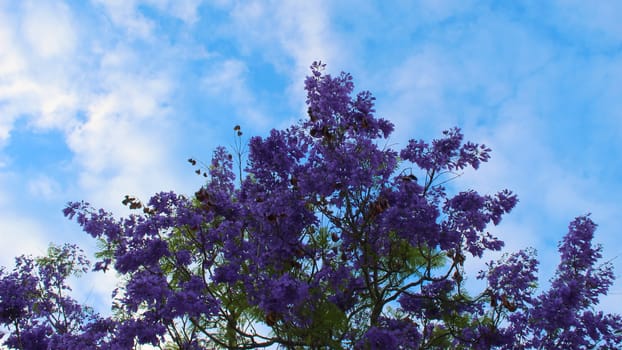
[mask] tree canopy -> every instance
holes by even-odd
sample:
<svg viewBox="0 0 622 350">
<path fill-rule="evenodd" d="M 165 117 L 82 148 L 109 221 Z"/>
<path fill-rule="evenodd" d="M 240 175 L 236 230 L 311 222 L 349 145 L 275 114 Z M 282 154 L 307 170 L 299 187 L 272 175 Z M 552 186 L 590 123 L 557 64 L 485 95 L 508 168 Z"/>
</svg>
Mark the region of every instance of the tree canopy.
<svg viewBox="0 0 622 350">
<path fill-rule="evenodd" d="M 45 258 L 18 257 L 13 271 L 0 271 L 0 321 L 5 327 L 4 345 L 18 349 L 132 349 L 141 343 L 168 349 L 252 349 L 274 346 L 290 349 L 606 349 L 622 347 L 622 317 L 597 311 L 599 297 L 606 294 L 614 279 L 611 263 L 601 263 L 601 247 L 592 243 L 596 226 L 588 215 L 574 219 L 559 246 L 561 261 L 547 290 L 537 289 L 538 262 L 532 248 L 505 254 L 500 261 L 492 261 L 475 277 L 486 282 L 486 289 L 472 292 L 465 287 L 465 260 L 503 249 L 503 241 L 487 232 L 517 205 L 517 196 L 509 190 L 483 195 L 470 188 L 450 194 L 444 184 L 466 168 L 476 169 L 490 158 L 489 147 L 464 140 L 460 129 L 452 128 L 430 142 L 412 139 L 399 151 L 385 145 L 395 125 L 374 115 L 374 97 L 366 91 L 355 94 L 351 75 L 330 76 L 322 63 L 314 63 L 305 82 L 309 115 L 285 130 L 272 130 L 267 137 L 252 137 L 246 146 L 237 142 L 235 151 L 217 147 L 210 164 L 203 170 L 194 158 L 188 160 L 207 181 L 191 197 L 166 191 L 155 195 L 145 203 L 129 195 L 122 201 L 135 212 L 120 219 L 85 202 L 69 202 L 63 213 L 101 243 L 94 271 L 113 270 L 122 277 L 108 318 L 72 300 L 66 278 L 91 266 L 75 245 L 53 246 Z M 235 126 L 234 134 L 241 137 L 241 127 Z"/>
</svg>

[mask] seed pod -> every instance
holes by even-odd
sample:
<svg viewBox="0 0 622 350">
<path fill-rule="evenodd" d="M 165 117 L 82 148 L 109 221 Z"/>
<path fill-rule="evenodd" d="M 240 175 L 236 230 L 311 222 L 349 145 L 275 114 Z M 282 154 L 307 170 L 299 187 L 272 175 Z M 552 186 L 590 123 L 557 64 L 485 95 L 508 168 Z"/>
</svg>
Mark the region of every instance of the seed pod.
<svg viewBox="0 0 622 350">
<path fill-rule="evenodd" d="M 136 199 L 133 197 L 128 196 L 130 195 L 125 195 L 124 200 L 123 199 L 122 204 L 127 206 L 128 204 L 129 203 Z"/>
<path fill-rule="evenodd" d="M 279 321 L 280 317 L 276 312 L 270 311 L 266 316 L 266 324 L 271 327 L 273 326 Z"/>
<path fill-rule="evenodd" d="M 200 190 L 195 193 L 196 199 L 201 202 L 205 202 L 208 201 L 210 196 L 208 192 L 203 186 Z"/>
<path fill-rule="evenodd" d="M 453 261 L 457 264 L 463 266 L 465 260 L 465 256 L 459 252 L 458 251 L 454 257 L 453 256 Z"/>
<path fill-rule="evenodd" d="M 514 312 L 517 308 L 517 306 L 513 303 L 512 303 L 507 299 L 506 295 L 502 295 L 501 298 L 502 303 L 505 308 L 509 310 L 507 311 Z"/>
<path fill-rule="evenodd" d="M 332 232 L 331 235 L 331 239 L 333 242 L 337 242 L 340 238 L 337 234 L 338 233 Z"/>
<path fill-rule="evenodd" d="M 453 278 L 459 285 L 462 282 L 463 278 L 463 276 L 459 273 L 460 272 L 456 270 L 454 274 L 453 273 Z"/>
<path fill-rule="evenodd" d="M 400 178 L 404 181 L 410 182 L 411 181 L 416 181 L 418 180 L 417 177 L 411 174 L 410 175 L 402 176 L 402 178 Z"/>
</svg>

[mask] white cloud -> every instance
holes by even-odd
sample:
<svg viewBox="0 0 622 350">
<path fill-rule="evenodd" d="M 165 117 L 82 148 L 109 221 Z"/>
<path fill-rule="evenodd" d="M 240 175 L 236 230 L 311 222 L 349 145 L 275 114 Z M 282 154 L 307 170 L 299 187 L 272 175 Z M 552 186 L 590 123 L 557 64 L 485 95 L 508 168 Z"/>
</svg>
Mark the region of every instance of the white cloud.
<svg viewBox="0 0 622 350">
<path fill-rule="evenodd" d="M 29 117 L 31 126 L 38 128 L 63 128 L 71 125 L 73 114 L 79 103 L 71 73 L 76 71 L 72 58 L 75 54 L 76 40 L 75 28 L 68 7 L 62 3 L 44 2 L 36 5 L 32 3 L 24 3 L 22 8 L 6 9 L 0 7 L 0 101 L 4 101 L 0 105 L 0 144 L 6 143 L 15 120 L 22 117 Z"/>
<path fill-rule="evenodd" d="M 284 50 L 294 58 L 295 62 L 296 74 L 293 78 L 298 84 L 309 73 L 308 68 L 313 61 L 321 60 L 340 67 L 339 57 L 346 53 L 339 52 L 337 38 L 332 33 L 330 26 L 330 19 L 327 11 L 329 7 L 321 2 L 295 1 L 289 1 L 282 4 L 277 5 L 277 11 L 275 15 L 280 27 L 274 32 L 278 34 Z"/>
<path fill-rule="evenodd" d="M 457 68 L 450 64 L 439 51 L 431 48 L 413 55 L 407 59 L 395 69 L 388 73 L 390 82 L 386 88 L 393 100 L 382 104 L 391 106 L 392 111 L 387 112 L 398 127 L 395 137 L 402 138 L 406 135 L 412 135 L 416 127 L 421 127 L 433 121 L 443 129 L 442 125 L 450 126 L 448 120 L 453 117 L 448 109 L 451 108 L 443 98 L 446 86 L 455 86 L 457 76 L 454 74 Z"/>
<path fill-rule="evenodd" d="M 59 194 L 61 188 L 57 181 L 50 177 L 45 175 L 38 175 L 33 179 L 28 181 L 28 187 L 29 191 L 32 196 L 47 199 L 53 198 Z"/>
<path fill-rule="evenodd" d="M 14 38 L 15 33 L 14 32 L 15 20 L 3 12 L 0 6 L 0 48 L 3 48 L 0 51 L 0 82 L 11 75 L 24 69 L 24 62 L 20 54 L 20 52 Z"/>
<path fill-rule="evenodd" d="M 244 62 L 239 60 L 229 59 L 220 63 L 209 72 L 207 76 L 204 77 L 203 84 L 208 93 L 215 95 L 226 95 L 226 93 L 233 92 L 237 97 L 237 99 L 245 99 L 249 98 L 250 92 L 244 87 L 245 83 L 245 76 L 248 70 Z"/>
<path fill-rule="evenodd" d="M 175 186 L 167 167 L 170 151 L 173 147 L 174 123 L 168 120 L 167 108 L 163 104 L 168 100 L 169 88 L 166 79 L 131 76 L 123 80 L 113 81 L 118 85 L 105 94 L 94 96 L 86 112 L 86 120 L 67 134 L 67 142 L 80 168 L 80 187 L 86 190 L 94 205 L 103 207 L 118 208 L 118 204 L 123 195 L 131 193 L 146 195 L 159 190 L 158 186 Z"/>
<path fill-rule="evenodd" d="M 154 7 L 163 13 L 169 14 L 189 24 L 193 24 L 198 18 L 198 8 L 204 0 L 186 0 L 182 1 L 172 0 L 137 0 L 136 4 L 140 3 Z"/>
<path fill-rule="evenodd" d="M 201 86 L 210 96 L 217 98 L 227 97 L 233 107 L 235 114 L 244 118 L 244 120 L 259 130 L 268 128 L 270 120 L 266 116 L 261 113 L 258 102 L 248 87 L 247 79 L 248 71 L 246 64 L 242 61 L 233 59 L 228 59 L 221 62 L 215 63 L 212 68 L 202 77 Z"/>
<path fill-rule="evenodd" d="M 0 5 L 0 101 L 4 102 L 0 104 L 0 115 L 3 115 L 0 119 L 0 148 L 4 145 L 8 139 L 15 117 L 13 113 L 9 113 L 10 108 L 6 101 L 13 97 L 15 88 L 17 82 L 16 75 L 24 69 L 24 61 L 14 37 L 15 33 L 15 20 L 5 12 Z"/>
<path fill-rule="evenodd" d="M 123 195 L 129 193 L 146 196 L 163 189 L 174 189 L 179 185 L 170 166 L 170 152 L 175 146 L 175 121 L 169 107 L 173 81 L 167 59 L 178 48 L 157 44 L 153 49 L 157 56 L 139 51 L 132 43 L 136 38 L 116 38 L 114 29 L 105 21 L 97 23 L 98 18 L 89 18 L 102 27 L 96 34 L 87 27 L 79 28 L 75 25 L 90 24 L 88 20 L 75 22 L 68 7 L 60 2 L 47 2 L 36 6 L 32 3 L 12 7 L 0 6 L 0 147 L 10 141 L 10 133 L 16 120 L 24 118 L 29 128 L 61 131 L 74 157 L 71 165 L 79 182 L 63 188 L 51 178 L 42 177 L 24 181 L 24 185 L 31 193 L 50 199 L 61 192 L 89 200 L 96 206 L 117 209 Z M 133 3 L 110 2 L 120 20 L 127 19 L 132 30 L 142 31 L 141 26 L 132 27 L 132 18 L 140 18 Z M 191 6 L 184 8 L 171 2 L 165 6 L 178 9 L 180 16 L 192 17 Z M 0 153 L 3 162 L 11 157 Z M 10 193 L 11 188 L 4 188 L 4 192 Z"/>
<path fill-rule="evenodd" d="M 26 254 L 37 256 L 45 253 L 48 246 L 48 243 L 45 237 L 46 229 L 39 223 L 29 217 L 12 212 L 8 208 L 4 208 L 0 214 L 0 266 L 13 266 L 15 256 Z"/>
<path fill-rule="evenodd" d="M 162 13 L 171 15 L 191 25 L 198 20 L 198 9 L 203 0 L 186 0 L 182 1 L 170 0 L 95 0 L 96 3 L 102 6 L 114 24 L 124 29 L 131 38 L 136 38 L 146 40 L 154 40 L 153 32 L 157 25 L 155 21 L 146 17 L 139 9 L 140 5 L 154 7 Z"/>
<path fill-rule="evenodd" d="M 330 23 L 329 5 L 322 1 L 311 2 L 297 1 L 248 1 L 236 3 L 231 10 L 231 28 L 224 28 L 225 31 L 231 31 L 238 41 L 242 50 L 246 52 L 256 52 L 264 59 L 271 63 L 279 72 L 289 77 L 291 82 L 289 89 L 290 96 L 298 103 L 303 104 L 301 83 L 309 71 L 309 67 L 312 62 L 320 60 L 329 63 L 332 68 L 339 67 L 348 60 L 348 52 L 340 49 L 341 40 L 332 29 Z"/>
<path fill-rule="evenodd" d="M 104 7 L 112 22 L 116 25 L 123 28 L 131 38 L 147 39 L 151 38 L 154 25 L 152 21 L 146 18 L 139 12 L 135 9 L 139 1 L 133 0 L 95 0 L 94 2 Z"/>
<path fill-rule="evenodd" d="M 198 20 L 198 8 L 202 2 L 202 0 L 194 0 L 178 1 L 172 0 L 168 2 L 168 6 L 174 16 L 188 23 L 188 24 L 192 24 Z"/>
<path fill-rule="evenodd" d="M 63 2 L 37 1 L 36 3 L 32 2 L 28 2 L 25 7 L 25 17 L 22 23 L 22 30 L 30 46 L 36 54 L 44 58 L 51 58 L 63 55 L 71 54 L 75 47 L 76 43 L 76 36 L 69 9 Z"/>
</svg>

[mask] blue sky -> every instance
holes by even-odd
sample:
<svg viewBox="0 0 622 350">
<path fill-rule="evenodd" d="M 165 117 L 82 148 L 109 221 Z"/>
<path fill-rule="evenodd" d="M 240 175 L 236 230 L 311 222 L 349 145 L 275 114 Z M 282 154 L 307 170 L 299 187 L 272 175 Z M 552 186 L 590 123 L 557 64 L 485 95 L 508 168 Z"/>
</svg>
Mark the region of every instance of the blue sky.
<svg viewBox="0 0 622 350">
<path fill-rule="evenodd" d="M 0 265 L 8 265 L 17 254 L 42 254 L 49 243 L 75 242 L 92 252 L 95 243 L 60 213 L 66 202 L 81 199 L 124 215 L 120 201 L 126 193 L 144 198 L 163 189 L 191 193 L 202 184 L 186 161 L 189 156 L 208 162 L 215 146 L 233 144 L 232 126 L 241 124 L 246 135 L 263 135 L 305 116 L 303 81 L 312 60 L 326 61 L 330 73 L 352 72 L 358 89 L 370 90 L 377 98 L 377 114 L 397 124 L 390 143 L 399 149 L 411 138 L 431 139 L 452 126 L 462 127 L 466 138 L 492 147 L 492 160 L 477 172 L 467 172 L 451 185 L 491 193 L 504 188 L 515 190 L 521 199 L 517 208 L 493 232 L 505 239 L 509 251 L 534 246 L 541 260 L 541 281 L 544 286 L 558 262 L 556 247 L 574 217 L 589 212 L 599 225 L 596 240 L 604 245 L 604 258 L 613 260 L 618 278 L 622 275 L 622 252 L 619 227 L 622 166 L 622 45 L 622 2 L 549 1 L 545 2 L 395 1 L 304 1 L 152 0 L 20 1 L 0 0 Z M 75 289 L 82 301 L 104 305 L 115 277 L 89 276 Z M 605 309 L 622 313 L 622 283 L 618 282 L 601 305 Z M 476 272 L 485 261 L 472 261 L 468 268 Z"/>
</svg>

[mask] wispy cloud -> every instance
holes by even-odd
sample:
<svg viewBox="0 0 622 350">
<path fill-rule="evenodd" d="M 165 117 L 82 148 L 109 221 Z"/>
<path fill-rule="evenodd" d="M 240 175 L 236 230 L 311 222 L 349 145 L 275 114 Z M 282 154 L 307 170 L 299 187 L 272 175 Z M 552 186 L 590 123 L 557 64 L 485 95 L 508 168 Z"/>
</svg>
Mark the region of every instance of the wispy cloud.
<svg viewBox="0 0 622 350">
<path fill-rule="evenodd" d="M 253 54 L 268 62 L 276 68 L 278 72 L 288 77 L 290 82 L 289 92 L 298 103 L 301 101 L 301 83 L 308 72 L 308 68 L 311 62 L 321 60 L 325 62 L 330 62 L 333 67 L 341 67 L 348 53 L 340 49 L 341 40 L 331 26 L 331 20 L 329 12 L 330 6 L 329 2 L 272 1 L 244 1 L 225 5 L 232 19 L 222 26 L 223 34 L 234 38 L 244 54 Z"/>
<path fill-rule="evenodd" d="M 48 246 L 48 242 L 46 226 L 36 222 L 29 216 L 8 211 L 5 207 L 0 217 L 0 225 L 2 225 L 2 233 L 0 236 L 0 266 L 13 266 L 14 262 L 14 257 L 23 254 L 38 256 L 44 255 Z"/>
<path fill-rule="evenodd" d="M 29 47 L 37 56 L 48 59 L 72 54 L 76 47 L 76 31 L 72 20 L 72 16 L 67 5 L 63 3 L 43 2 L 36 2 L 29 1 L 25 3 L 24 16 L 21 28 L 23 34 Z"/>
</svg>

